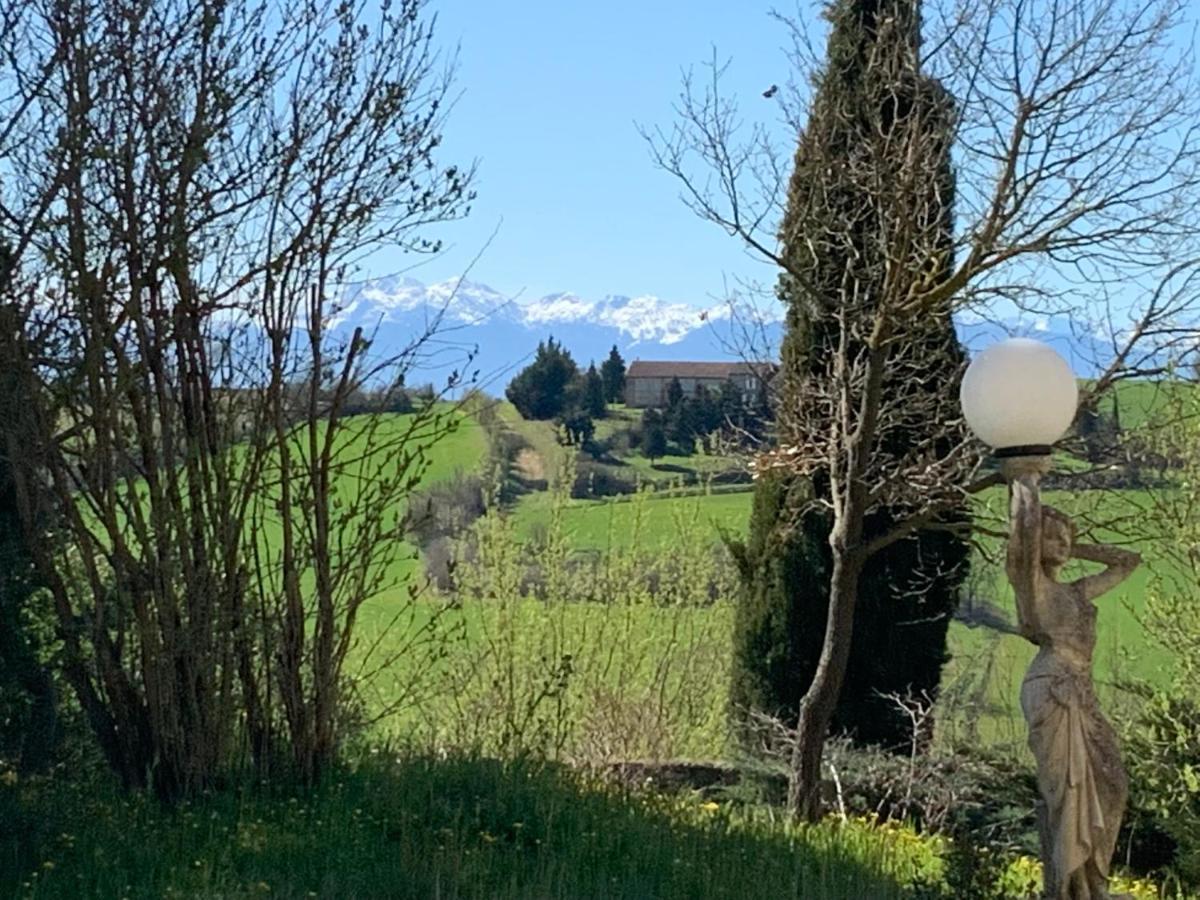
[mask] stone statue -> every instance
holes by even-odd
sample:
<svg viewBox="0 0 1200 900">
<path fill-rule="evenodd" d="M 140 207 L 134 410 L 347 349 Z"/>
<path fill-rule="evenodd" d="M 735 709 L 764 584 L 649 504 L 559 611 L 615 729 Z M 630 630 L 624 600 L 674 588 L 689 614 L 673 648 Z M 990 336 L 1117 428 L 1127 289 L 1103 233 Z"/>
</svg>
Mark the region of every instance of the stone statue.
<svg viewBox="0 0 1200 900">
<path fill-rule="evenodd" d="M 1124 581 L 1140 562 L 1139 554 L 1114 547 L 1076 543 L 1075 525 L 1064 513 L 1040 503 L 1039 478 L 1049 469 L 1049 457 L 1021 457 L 1004 460 L 1003 473 L 1010 486 L 1010 530 L 1006 570 L 1014 588 L 1020 633 L 1039 648 L 1021 687 L 1021 706 L 1029 727 L 1029 744 L 1037 763 L 1037 780 L 1042 800 L 1038 809 L 1045 900 L 1104 900 L 1114 897 L 1107 889 L 1109 867 L 1127 798 L 1128 784 L 1115 733 L 1100 711 L 1091 676 L 1092 655 L 1096 640 L 1096 607 L 1090 602 Z M 1105 564 L 1105 571 L 1068 583 L 1058 582 L 1060 570 L 1071 557 Z"/>
</svg>

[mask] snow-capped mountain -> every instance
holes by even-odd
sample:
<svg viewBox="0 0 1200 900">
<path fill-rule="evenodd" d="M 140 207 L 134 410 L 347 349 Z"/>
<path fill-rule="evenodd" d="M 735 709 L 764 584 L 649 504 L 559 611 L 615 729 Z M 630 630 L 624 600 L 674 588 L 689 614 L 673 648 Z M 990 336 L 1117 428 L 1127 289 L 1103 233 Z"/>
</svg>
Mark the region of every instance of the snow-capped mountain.
<svg viewBox="0 0 1200 900">
<path fill-rule="evenodd" d="M 476 325 L 498 317 L 512 317 L 512 305 L 510 300 L 486 285 L 463 280 L 451 280 L 427 286 L 414 278 L 395 276 L 364 283 L 348 292 L 334 323 L 335 327 L 347 324 L 368 325 L 374 321 L 397 321 L 414 312 L 427 313 L 443 312 L 448 320 L 461 324 Z"/>
<path fill-rule="evenodd" d="M 398 276 L 362 283 L 346 293 L 332 324 L 338 331 L 362 327 L 381 354 L 398 353 L 424 334 L 430 335 L 415 355 L 409 382 L 442 382 L 453 373 L 498 391 L 533 355 L 539 342 L 551 335 L 563 344 L 581 366 L 601 362 L 615 344 L 625 359 L 694 360 L 737 360 L 745 352 L 747 323 L 722 304 L 698 306 L 648 295 L 634 297 L 611 295 L 594 300 L 566 291 L 534 299 L 507 296 L 482 283 L 456 279 L 428 285 L 409 277 Z M 964 345 L 972 352 L 1011 334 L 1034 336 L 1049 343 L 1067 358 L 1080 376 L 1094 375 L 1098 363 L 1111 353 L 1102 337 L 1081 331 L 1078 324 L 1064 318 L 993 321 L 964 316 L 956 323 Z M 755 344 L 777 348 L 782 334 L 782 306 L 756 310 Z"/>
<path fill-rule="evenodd" d="M 331 323 L 339 331 L 359 327 L 374 335 L 375 346 L 383 353 L 396 353 L 425 332 L 435 332 L 418 355 L 410 382 L 443 379 L 453 371 L 477 373 L 476 379 L 496 387 L 508 381 L 549 335 L 562 342 L 580 364 L 601 363 L 615 344 L 626 359 L 737 359 L 738 353 L 728 308 L 722 305 L 699 307 L 650 295 L 632 297 L 611 295 L 592 300 L 568 291 L 533 299 L 506 296 L 482 283 L 458 279 L 427 285 L 410 277 L 392 277 L 362 283 L 346 293 Z"/>
<path fill-rule="evenodd" d="M 385 322 L 402 320 L 412 313 L 441 314 L 443 322 L 472 326 L 508 321 L 536 331 L 561 324 L 587 323 L 620 331 L 627 340 L 667 344 L 677 343 L 706 321 L 717 321 L 729 315 L 724 305 L 704 309 L 683 303 L 666 301 L 651 295 L 633 297 L 610 295 L 600 300 L 588 300 L 570 292 L 555 293 L 535 300 L 512 299 L 481 283 L 456 279 L 428 285 L 409 277 L 394 277 L 367 282 L 349 292 L 336 319 L 336 325 L 365 324 L 373 319 Z"/>
<path fill-rule="evenodd" d="M 558 293 L 518 306 L 525 325 L 532 327 L 553 327 L 558 324 L 584 322 L 616 330 L 633 342 L 646 342 L 668 345 L 680 342 L 706 322 L 715 323 L 727 318 L 729 312 L 723 305 L 702 309 L 682 303 L 665 301 L 653 295 L 633 297 L 610 295 L 599 301 L 588 301 L 572 293 Z"/>
</svg>

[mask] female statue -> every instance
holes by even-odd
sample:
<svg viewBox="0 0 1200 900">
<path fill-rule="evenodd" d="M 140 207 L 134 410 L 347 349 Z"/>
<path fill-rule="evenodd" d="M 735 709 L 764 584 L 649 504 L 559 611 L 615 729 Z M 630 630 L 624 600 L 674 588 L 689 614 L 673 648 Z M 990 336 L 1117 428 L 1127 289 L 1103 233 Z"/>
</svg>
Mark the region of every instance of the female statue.
<svg viewBox="0 0 1200 900">
<path fill-rule="evenodd" d="M 1057 509 L 1041 505 L 1038 480 L 1048 470 L 1049 458 L 1026 457 L 1004 460 L 1004 474 L 1010 485 L 1010 530 L 1006 570 L 1015 592 L 1020 634 L 1039 647 L 1021 688 L 1021 706 L 1028 725 L 1030 747 L 1037 762 L 1037 779 L 1042 801 L 1038 808 L 1044 875 L 1044 898 L 1051 900 L 1105 900 L 1112 897 L 1107 888 L 1109 868 L 1129 787 L 1113 729 L 1100 712 L 1091 677 L 1092 654 L 1096 641 L 1096 607 L 1090 602 L 1119 584 L 1141 563 L 1139 554 L 1110 546 L 1078 544 L 1073 522 Z M 1069 583 L 1058 582 L 1059 571 L 1072 558 L 1102 563 L 1106 570 Z"/>
</svg>

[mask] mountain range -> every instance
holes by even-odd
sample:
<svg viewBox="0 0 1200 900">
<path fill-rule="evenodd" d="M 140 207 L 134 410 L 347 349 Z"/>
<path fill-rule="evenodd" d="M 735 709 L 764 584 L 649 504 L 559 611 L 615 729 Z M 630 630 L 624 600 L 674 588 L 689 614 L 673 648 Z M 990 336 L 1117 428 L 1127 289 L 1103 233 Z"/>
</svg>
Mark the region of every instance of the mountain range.
<svg viewBox="0 0 1200 900">
<path fill-rule="evenodd" d="M 421 335 L 432 332 L 413 355 L 409 383 L 443 383 L 454 371 L 472 383 L 497 392 L 532 358 L 539 342 L 553 335 L 582 366 L 601 363 L 615 344 L 625 360 L 734 360 L 745 356 L 747 328 L 755 334 L 754 346 L 777 350 L 783 329 L 783 305 L 735 315 L 728 304 L 700 306 L 665 300 L 652 295 L 627 296 L 609 295 L 593 300 L 568 291 L 531 299 L 513 298 L 478 282 L 460 278 L 427 285 L 411 277 L 396 276 L 359 283 L 344 293 L 330 326 L 343 333 L 360 326 L 373 340 L 374 353 L 381 356 L 400 352 Z M 962 341 L 971 351 L 1013 334 L 1034 336 L 1056 347 L 1083 377 L 1096 373 L 1097 362 L 1112 354 L 1102 337 L 1084 332 L 1065 318 L 1045 317 L 996 321 L 965 315 L 955 321 Z"/>
</svg>

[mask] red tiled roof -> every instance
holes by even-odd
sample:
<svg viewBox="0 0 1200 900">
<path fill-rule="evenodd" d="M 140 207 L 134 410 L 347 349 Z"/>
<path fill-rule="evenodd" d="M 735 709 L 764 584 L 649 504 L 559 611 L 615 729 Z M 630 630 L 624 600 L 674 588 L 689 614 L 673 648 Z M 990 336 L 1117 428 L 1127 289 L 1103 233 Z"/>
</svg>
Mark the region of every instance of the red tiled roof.
<svg viewBox="0 0 1200 900">
<path fill-rule="evenodd" d="M 627 378 L 645 377 L 650 378 L 702 378 L 723 379 L 738 375 L 756 374 L 765 370 L 769 372 L 770 366 L 758 366 L 744 362 L 655 361 L 634 360 L 630 365 L 626 373 Z"/>
</svg>

